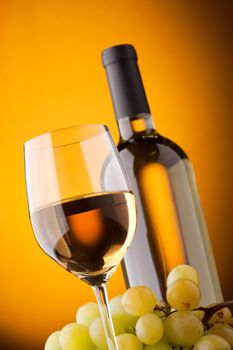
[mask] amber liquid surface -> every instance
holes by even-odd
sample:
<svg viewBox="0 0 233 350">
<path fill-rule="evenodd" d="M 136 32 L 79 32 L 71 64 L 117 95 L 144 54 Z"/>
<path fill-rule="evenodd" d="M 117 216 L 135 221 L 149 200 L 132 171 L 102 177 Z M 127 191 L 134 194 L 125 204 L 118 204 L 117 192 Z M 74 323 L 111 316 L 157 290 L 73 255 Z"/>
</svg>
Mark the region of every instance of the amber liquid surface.
<svg viewBox="0 0 233 350">
<path fill-rule="evenodd" d="M 95 195 L 90 195 L 69 199 L 34 211 L 31 216 L 33 227 L 39 244 L 44 251 L 68 270 L 81 278 L 85 279 L 89 284 L 94 284 L 98 278 L 112 272 L 117 266 L 125 254 L 134 234 L 136 224 L 134 196 L 129 192 L 106 193 L 108 192 Z"/>
</svg>

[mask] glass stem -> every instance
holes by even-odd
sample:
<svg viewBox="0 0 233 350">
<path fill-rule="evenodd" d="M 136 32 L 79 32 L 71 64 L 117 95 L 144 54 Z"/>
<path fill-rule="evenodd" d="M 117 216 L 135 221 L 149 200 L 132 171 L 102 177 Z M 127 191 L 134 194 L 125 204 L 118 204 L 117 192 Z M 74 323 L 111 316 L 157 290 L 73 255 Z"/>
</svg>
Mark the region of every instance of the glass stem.
<svg viewBox="0 0 233 350">
<path fill-rule="evenodd" d="M 101 315 L 103 323 L 107 341 L 108 347 L 109 350 L 119 350 L 117 344 L 113 325 L 108 302 L 108 298 L 106 285 L 105 283 L 101 284 L 102 285 L 92 287 L 94 291 L 97 300 Z"/>
</svg>

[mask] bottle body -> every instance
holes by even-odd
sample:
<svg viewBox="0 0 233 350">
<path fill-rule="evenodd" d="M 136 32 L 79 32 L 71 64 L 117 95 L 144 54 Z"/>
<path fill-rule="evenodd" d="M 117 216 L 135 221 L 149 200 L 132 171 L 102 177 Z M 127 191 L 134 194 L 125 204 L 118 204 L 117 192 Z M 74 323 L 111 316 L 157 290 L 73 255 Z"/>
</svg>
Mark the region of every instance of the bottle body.
<svg viewBox="0 0 233 350">
<path fill-rule="evenodd" d="M 192 164 L 182 149 L 171 141 L 157 133 L 154 129 L 147 128 L 138 132 L 134 131 L 127 140 L 121 138 L 118 147 L 122 161 L 130 178 L 136 200 L 138 213 L 138 224 L 134 239 L 125 257 L 123 264 L 124 275 L 129 286 L 144 284 L 153 289 L 159 298 L 165 299 L 166 278 L 170 270 L 178 264 L 190 264 L 199 272 L 202 295 L 202 306 L 222 300 L 222 295 L 216 267 L 198 195 Z M 140 118 L 123 120 L 119 120 L 119 129 L 126 128 L 126 124 L 139 123 L 140 119 L 148 119 L 152 119 L 148 114 Z"/>
<path fill-rule="evenodd" d="M 132 45 L 120 45 L 105 50 L 102 54 L 102 61 L 106 71 L 115 113 L 119 129 L 120 139 L 118 147 L 121 159 L 129 176 L 136 200 L 138 215 L 138 224 L 134 238 L 122 264 L 127 285 L 146 285 L 154 290 L 158 298 L 165 299 L 166 283 L 166 278 L 171 269 L 178 264 L 190 264 L 199 272 L 202 295 L 202 306 L 222 301 L 222 294 L 215 263 L 204 218 L 200 204 L 194 174 L 191 163 L 184 151 L 175 143 L 160 135 L 156 130 L 154 126 L 137 62 L 137 54 Z"/>
</svg>

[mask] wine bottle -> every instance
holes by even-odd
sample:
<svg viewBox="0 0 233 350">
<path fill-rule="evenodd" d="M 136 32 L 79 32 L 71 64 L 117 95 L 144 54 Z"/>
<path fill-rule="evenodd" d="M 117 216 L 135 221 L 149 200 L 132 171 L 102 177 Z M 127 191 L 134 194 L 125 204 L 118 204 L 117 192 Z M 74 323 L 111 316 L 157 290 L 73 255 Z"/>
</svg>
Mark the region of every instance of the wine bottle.
<svg viewBox="0 0 233 350">
<path fill-rule="evenodd" d="M 197 190 L 192 164 L 184 151 L 175 143 L 159 134 L 154 125 L 137 62 L 137 55 L 133 45 L 118 45 L 107 49 L 102 52 L 102 62 L 105 68 L 120 135 L 118 147 L 123 164 L 130 178 L 136 200 L 138 213 L 138 224 L 134 239 L 125 257 L 122 265 L 127 286 L 146 285 L 153 289 L 159 298 L 165 298 L 166 278 L 170 270 L 178 264 L 190 264 L 199 272 L 202 295 L 202 305 L 218 302 L 222 300 L 222 294 L 215 262 Z"/>
</svg>

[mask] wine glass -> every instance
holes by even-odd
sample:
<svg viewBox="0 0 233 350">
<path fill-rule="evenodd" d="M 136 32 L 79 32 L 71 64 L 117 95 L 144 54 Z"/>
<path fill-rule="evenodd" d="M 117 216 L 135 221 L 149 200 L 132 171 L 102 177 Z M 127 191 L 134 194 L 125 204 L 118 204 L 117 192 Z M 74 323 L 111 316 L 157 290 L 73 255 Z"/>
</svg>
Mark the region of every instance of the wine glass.
<svg viewBox="0 0 233 350">
<path fill-rule="evenodd" d="M 116 148 L 107 127 L 103 125 L 93 124 L 88 124 L 58 130 L 46 133 L 27 141 L 24 146 L 25 156 L 25 170 L 29 212 L 32 225 L 37 241 L 44 252 L 64 268 L 90 285 L 93 289 L 97 299 L 105 331 L 109 349 L 118 350 L 108 303 L 106 285 L 112 274 L 124 256 L 131 242 L 135 231 L 136 221 L 135 201 L 128 178 L 123 168 Z"/>
</svg>

